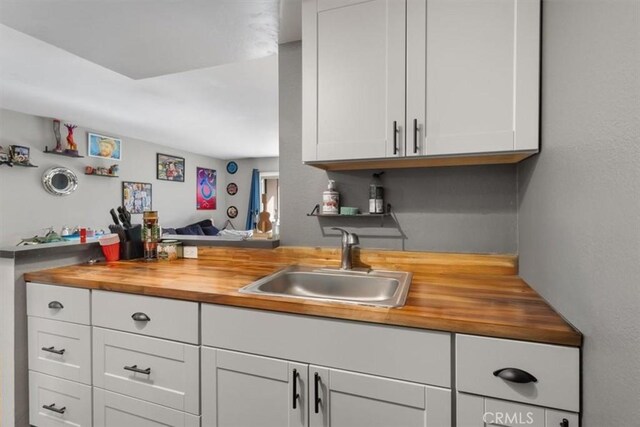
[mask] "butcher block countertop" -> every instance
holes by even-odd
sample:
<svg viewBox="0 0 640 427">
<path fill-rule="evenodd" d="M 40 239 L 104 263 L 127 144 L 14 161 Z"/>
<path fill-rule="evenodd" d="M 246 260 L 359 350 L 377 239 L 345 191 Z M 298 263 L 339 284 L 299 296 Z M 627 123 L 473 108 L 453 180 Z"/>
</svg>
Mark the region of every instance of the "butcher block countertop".
<svg viewBox="0 0 640 427">
<path fill-rule="evenodd" d="M 398 308 L 383 308 L 291 298 L 242 294 L 238 292 L 240 288 L 291 264 L 339 267 L 340 249 L 283 247 L 272 250 L 237 248 L 199 247 L 199 258 L 170 261 L 145 262 L 141 260 L 68 266 L 24 274 L 26 281 L 130 293 L 291 313 L 384 324 L 573 346 L 581 346 L 583 336 L 556 312 L 550 305 L 517 275 L 517 257 L 509 255 L 482 255 L 372 250 L 355 250 L 354 266 L 413 272 L 413 278 L 405 306 Z"/>
</svg>

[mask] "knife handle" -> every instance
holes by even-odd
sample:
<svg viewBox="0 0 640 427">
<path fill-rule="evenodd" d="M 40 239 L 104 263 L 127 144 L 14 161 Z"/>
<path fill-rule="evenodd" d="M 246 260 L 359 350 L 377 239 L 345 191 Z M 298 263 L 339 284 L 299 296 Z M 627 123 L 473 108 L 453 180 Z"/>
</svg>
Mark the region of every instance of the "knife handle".
<svg viewBox="0 0 640 427">
<path fill-rule="evenodd" d="M 115 225 L 120 225 L 120 223 L 118 219 L 118 215 L 116 213 L 115 209 L 112 208 L 110 211 L 111 216 L 113 221 Z"/>
</svg>

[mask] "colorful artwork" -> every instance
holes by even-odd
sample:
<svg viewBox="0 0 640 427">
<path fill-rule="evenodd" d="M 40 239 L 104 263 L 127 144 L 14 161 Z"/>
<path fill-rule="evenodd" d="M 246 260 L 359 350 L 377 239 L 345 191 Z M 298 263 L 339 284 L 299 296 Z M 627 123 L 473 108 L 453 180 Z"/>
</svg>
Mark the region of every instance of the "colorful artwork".
<svg viewBox="0 0 640 427">
<path fill-rule="evenodd" d="M 122 204 L 131 214 L 142 214 L 143 212 L 152 210 L 152 186 L 150 183 L 130 182 L 123 181 L 122 186 Z"/>
<path fill-rule="evenodd" d="M 238 185 L 232 182 L 227 185 L 227 192 L 229 195 L 233 195 L 237 194 L 238 190 Z"/>
<path fill-rule="evenodd" d="M 163 180 L 180 182 L 184 182 L 185 160 L 184 158 L 169 155 L 160 153 L 157 153 L 157 180 Z"/>
<path fill-rule="evenodd" d="M 122 140 L 117 138 L 90 133 L 88 133 L 88 155 L 91 157 L 95 157 L 113 160 L 122 160 Z"/>
<path fill-rule="evenodd" d="M 211 169 L 197 167 L 197 175 L 196 184 L 197 188 L 196 205 L 197 210 L 216 210 L 216 205 L 217 194 L 216 189 L 216 171 Z"/>
</svg>

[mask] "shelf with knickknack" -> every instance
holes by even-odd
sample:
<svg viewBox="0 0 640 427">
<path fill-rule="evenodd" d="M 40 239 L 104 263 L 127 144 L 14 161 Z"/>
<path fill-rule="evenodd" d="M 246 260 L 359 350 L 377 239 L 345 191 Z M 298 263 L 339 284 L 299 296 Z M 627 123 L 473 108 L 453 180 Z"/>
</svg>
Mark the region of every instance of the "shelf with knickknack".
<svg viewBox="0 0 640 427">
<path fill-rule="evenodd" d="M 77 128 L 77 126 L 70 123 L 66 123 L 63 125 L 67 128 L 68 134 L 66 138 L 67 144 L 67 148 L 63 150 L 62 146 L 60 130 L 60 120 L 54 118 L 53 123 L 53 130 L 56 141 L 56 145 L 53 150 L 49 150 L 49 146 L 45 146 L 44 153 L 69 157 L 74 158 L 84 158 L 84 156 L 79 155 L 77 145 L 74 140 L 73 130 Z"/>
<path fill-rule="evenodd" d="M 16 166 L 25 167 L 36 168 L 39 166 L 31 164 L 30 157 L 30 148 L 25 146 L 9 145 L 8 150 L 4 150 L 0 145 L 0 165 L 6 165 L 10 167 Z"/>
<path fill-rule="evenodd" d="M 64 156 L 74 158 L 84 158 L 84 156 L 79 155 L 76 150 L 74 153 L 73 150 L 69 151 L 65 150 L 60 152 L 47 150 L 49 149 L 46 146 L 44 152 L 42 153 Z"/>
<path fill-rule="evenodd" d="M 110 167 L 101 167 L 85 166 L 85 175 L 104 177 L 111 178 L 119 178 L 118 172 L 119 168 L 118 165 L 115 164 Z"/>
<path fill-rule="evenodd" d="M 387 217 L 392 217 L 392 211 L 391 204 L 387 203 L 385 211 L 381 213 L 358 213 L 357 208 L 355 213 L 322 213 L 320 204 L 316 204 L 311 212 L 306 214 L 309 217 L 336 218 L 379 218 L 381 222 L 380 227 L 384 227 L 384 219 Z M 356 208 L 346 208 L 349 209 L 354 209 Z"/>
</svg>

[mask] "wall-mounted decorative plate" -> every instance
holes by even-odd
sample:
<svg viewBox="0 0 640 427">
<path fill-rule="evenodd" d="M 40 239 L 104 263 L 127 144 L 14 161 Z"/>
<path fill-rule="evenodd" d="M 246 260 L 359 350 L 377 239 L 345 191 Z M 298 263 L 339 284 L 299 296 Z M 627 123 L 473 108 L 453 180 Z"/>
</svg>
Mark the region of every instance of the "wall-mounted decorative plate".
<svg viewBox="0 0 640 427">
<path fill-rule="evenodd" d="M 236 162 L 234 161 L 230 161 L 229 163 L 228 161 L 226 168 L 227 172 L 231 174 L 235 174 L 238 170 L 238 166 Z"/>
<path fill-rule="evenodd" d="M 238 190 L 238 188 L 237 184 L 233 183 L 229 183 L 226 188 L 227 192 L 229 195 L 233 195 L 237 194 Z"/>
<path fill-rule="evenodd" d="M 227 216 L 232 219 L 236 218 L 238 214 L 238 209 L 234 206 L 229 206 L 227 210 Z"/>
</svg>

